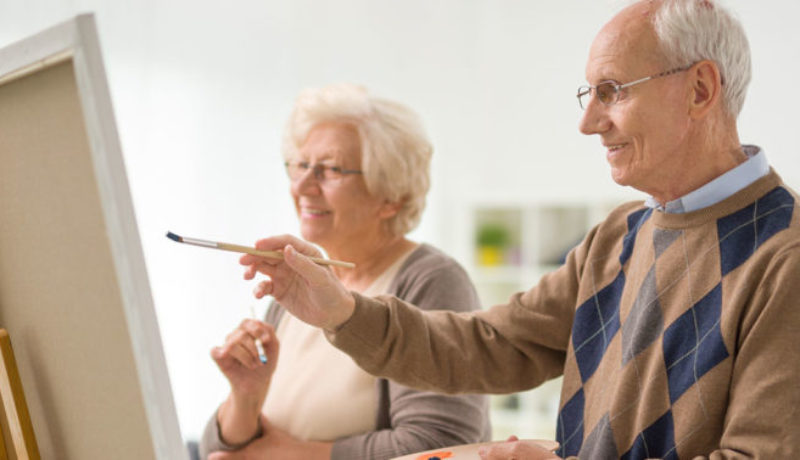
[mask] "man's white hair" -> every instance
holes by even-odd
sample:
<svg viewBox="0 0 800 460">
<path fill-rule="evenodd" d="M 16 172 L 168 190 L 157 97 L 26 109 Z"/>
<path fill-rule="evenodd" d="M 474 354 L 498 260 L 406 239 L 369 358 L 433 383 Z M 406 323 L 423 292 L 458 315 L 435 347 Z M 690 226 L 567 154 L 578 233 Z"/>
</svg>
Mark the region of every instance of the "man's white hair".
<svg viewBox="0 0 800 460">
<path fill-rule="evenodd" d="M 723 96 L 725 107 L 733 117 L 737 118 L 743 106 L 748 85 L 751 78 L 751 61 L 749 44 L 742 25 L 729 11 L 713 0 L 658 0 L 658 5 L 653 20 L 653 24 L 669 68 L 682 66 L 705 60 L 710 60 L 716 63 L 720 71 L 723 84 Z"/>
</svg>

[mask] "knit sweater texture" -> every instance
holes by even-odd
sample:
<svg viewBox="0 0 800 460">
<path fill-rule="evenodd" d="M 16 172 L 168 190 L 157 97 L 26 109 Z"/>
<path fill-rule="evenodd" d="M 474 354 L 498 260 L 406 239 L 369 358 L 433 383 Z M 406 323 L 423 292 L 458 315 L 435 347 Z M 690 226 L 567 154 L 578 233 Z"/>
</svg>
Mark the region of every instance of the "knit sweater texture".
<svg viewBox="0 0 800 460">
<path fill-rule="evenodd" d="M 557 426 L 560 456 L 593 459 L 800 458 L 800 361 L 796 357 L 800 325 L 800 218 L 796 196 L 773 170 L 766 176 L 714 206 L 684 214 L 666 214 L 636 202 L 619 206 L 573 250 L 562 267 L 543 277 L 533 289 L 513 295 L 508 303 L 474 314 L 422 312 L 388 296 L 372 299 L 357 295 L 354 315 L 327 338 L 350 355 L 366 370 L 416 387 L 453 392 L 513 392 L 531 388 L 559 375 L 564 376 Z"/>
</svg>

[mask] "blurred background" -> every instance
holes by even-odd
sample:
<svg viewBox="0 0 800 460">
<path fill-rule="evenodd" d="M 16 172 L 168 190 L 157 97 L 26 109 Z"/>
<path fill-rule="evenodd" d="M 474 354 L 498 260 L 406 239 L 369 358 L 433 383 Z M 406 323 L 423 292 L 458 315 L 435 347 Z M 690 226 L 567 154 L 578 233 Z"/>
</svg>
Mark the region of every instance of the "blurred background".
<svg viewBox="0 0 800 460">
<path fill-rule="evenodd" d="M 249 312 L 250 304 L 263 313 L 267 304 L 250 296 L 254 284 L 243 281 L 236 254 L 198 249 L 168 241 L 165 232 L 248 245 L 259 237 L 298 230 L 279 151 L 282 130 L 296 95 L 302 88 L 346 81 L 363 84 L 375 94 L 406 103 L 421 115 L 435 148 L 427 210 L 412 238 L 442 247 L 468 268 L 486 305 L 504 301 L 512 292 L 533 286 L 542 272 L 557 266 L 566 251 L 615 204 L 642 195 L 612 183 L 599 139 L 582 136 L 576 129 L 581 113 L 574 94 L 584 81 L 584 64 L 593 35 L 625 2 L 606 0 L 537 1 L 531 0 L 291 0 L 137 0 L 0 0 L 0 47 L 83 12 L 95 13 L 119 132 L 182 432 L 187 440 L 197 438 L 210 415 L 229 390 L 208 354 Z M 789 0 L 728 0 L 748 32 L 753 53 L 753 80 L 740 122 L 741 141 L 763 146 L 769 159 L 790 185 L 800 189 L 797 118 L 800 35 L 796 28 L 800 2 Z M 494 437 L 553 437 L 559 390 L 557 381 L 532 392 L 493 398 Z"/>
</svg>

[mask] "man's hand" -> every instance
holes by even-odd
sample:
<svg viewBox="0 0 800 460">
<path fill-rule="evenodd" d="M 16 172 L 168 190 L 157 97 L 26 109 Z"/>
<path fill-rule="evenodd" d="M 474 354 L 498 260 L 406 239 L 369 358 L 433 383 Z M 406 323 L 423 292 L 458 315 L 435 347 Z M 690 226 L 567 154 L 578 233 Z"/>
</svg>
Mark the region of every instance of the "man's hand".
<svg viewBox="0 0 800 460">
<path fill-rule="evenodd" d="M 253 279 L 258 272 L 266 275 L 270 278 L 260 282 L 253 292 L 257 299 L 271 294 L 280 304 L 295 316 L 308 324 L 332 331 L 351 317 L 355 307 L 355 299 L 336 277 L 330 268 L 321 266 L 311 261 L 308 257 L 321 257 L 320 253 L 313 245 L 289 235 L 260 239 L 254 247 L 261 250 L 283 250 L 284 260 L 267 258 L 246 254 L 240 258 L 240 263 L 246 266 L 244 278 L 248 280 Z"/>
</svg>

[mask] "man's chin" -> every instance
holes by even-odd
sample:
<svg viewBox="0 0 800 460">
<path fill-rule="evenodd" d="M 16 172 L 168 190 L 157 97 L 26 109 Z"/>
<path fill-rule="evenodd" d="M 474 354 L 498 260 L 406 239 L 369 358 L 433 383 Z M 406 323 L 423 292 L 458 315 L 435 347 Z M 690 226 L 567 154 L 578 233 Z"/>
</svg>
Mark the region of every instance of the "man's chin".
<svg viewBox="0 0 800 460">
<path fill-rule="evenodd" d="M 611 177 L 613 181 L 619 185 L 624 186 L 630 186 L 631 184 L 629 176 L 626 171 L 622 170 L 612 167 L 611 170 Z"/>
</svg>

